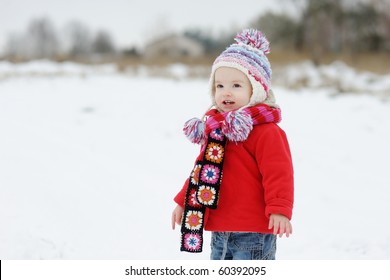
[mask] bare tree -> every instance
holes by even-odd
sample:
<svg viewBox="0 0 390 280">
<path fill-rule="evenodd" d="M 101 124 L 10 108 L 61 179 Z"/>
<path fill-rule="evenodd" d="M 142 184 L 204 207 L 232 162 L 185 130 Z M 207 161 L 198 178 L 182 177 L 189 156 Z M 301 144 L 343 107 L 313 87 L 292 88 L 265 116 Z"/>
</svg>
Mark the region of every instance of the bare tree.
<svg viewBox="0 0 390 280">
<path fill-rule="evenodd" d="M 28 46 L 26 50 L 29 57 L 34 58 L 52 58 L 58 54 L 59 48 L 59 44 L 55 29 L 53 25 L 49 19 L 45 18 L 41 18 L 32 20 L 28 28 L 26 39 Z"/>
<path fill-rule="evenodd" d="M 277 14 L 272 12 L 268 12 L 254 20 L 250 25 L 263 31 L 273 46 L 272 49 L 283 48 L 281 49 L 289 48 L 293 49 L 298 48 L 302 45 L 300 35 L 299 37 L 301 26 L 299 20 L 293 18 L 287 14 Z"/>
<path fill-rule="evenodd" d="M 319 64 L 322 56 L 329 51 L 340 51 L 341 47 L 341 42 L 339 30 L 342 24 L 343 13 L 340 1 L 336 0 L 308 0 L 306 9 L 303 15 L 302 21 L 303 29 L 303 43 L 310 52 L 312 61 L 316 64 Z"/>
<path fill-rule="evenodd" d="M 90 54 L 92 50 L 92 42 L 91 33 L 86 25 L 78 21 L 73 21 L 66 26 L 65 31 L 65 35 L 68 46 L 67 51 L 71 56 L 76 57 L 86 56 Z"/>
<path fill-rule="evenodd" d="M 114 44 L 112 39 L 109 33 L 101 30 L 96 35 L 95 39 L 93 40 L 92 47 L 94 53 L 101 54 L 109 54 L 114 52 L 115 50 Z"/>
</svg>

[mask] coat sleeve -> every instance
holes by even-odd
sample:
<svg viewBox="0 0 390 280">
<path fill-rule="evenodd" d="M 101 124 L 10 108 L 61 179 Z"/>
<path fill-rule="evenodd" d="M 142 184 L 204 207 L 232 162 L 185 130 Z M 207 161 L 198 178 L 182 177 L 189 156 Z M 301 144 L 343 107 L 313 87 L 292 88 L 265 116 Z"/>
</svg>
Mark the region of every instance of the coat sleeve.
<svg viewBox="0 0 390 280">
<path fill-rule="evenodd" d="M 275 124 L 271 124 L 269 125 L 265 125 L 265 129 L 257 141 L 256 156 L 259 169 L 262 179 L 262 184 L 264 189 L 265 205 L 266 203 L 265 214 L 268 218 L 270 214 L 282 214 L 291 220 L 294 200 L 294 179 L 292 159 L 289 145 L 286 134 L 280 127 Z"/>
<path fill-rule="evenodd" d="M 182 188 L 177 194 L 174 198 L 174 201 L 179 205 L 183 207 L 184 207 L 186 191 L 187 191 L 189 180 L 189 178 L 188 177 L 184 184 Z"/>
<path fill-rule="evenodd" d="M 174 198 L 174 201 L 179 205 L 183 207 L 184 207 L 185 202 L 185 198 L 189 183 L 189 179 L 188 177 L 181 189 L 176 195 Z M 204 147 L 205 146 L 201 146 L 200 148 L 200 152 L 198 156 L 195 161 L 194 165 L 195 167 L 196 162 L 199 161 L 202 157 L 203 156 L 202 151 Z"/>
</svg>

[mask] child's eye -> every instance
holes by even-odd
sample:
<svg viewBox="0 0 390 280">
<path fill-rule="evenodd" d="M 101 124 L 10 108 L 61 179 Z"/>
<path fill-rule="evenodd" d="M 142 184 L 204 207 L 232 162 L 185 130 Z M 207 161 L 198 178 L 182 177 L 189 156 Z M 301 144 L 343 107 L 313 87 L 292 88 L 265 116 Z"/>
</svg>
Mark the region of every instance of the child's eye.
<svg viewBox="0 0 390 280">
<path fill-rule="evenodd" d="M 217 83 L 216 88 L 223 88 L 223 85 L 219 84 L 218 85 Z"/>
<path fill-rule="evenodd" d="M 242 86 L 239 84 L 234 84 L 233 86 L 234 88 L 238 88 Z"/>
</svg>

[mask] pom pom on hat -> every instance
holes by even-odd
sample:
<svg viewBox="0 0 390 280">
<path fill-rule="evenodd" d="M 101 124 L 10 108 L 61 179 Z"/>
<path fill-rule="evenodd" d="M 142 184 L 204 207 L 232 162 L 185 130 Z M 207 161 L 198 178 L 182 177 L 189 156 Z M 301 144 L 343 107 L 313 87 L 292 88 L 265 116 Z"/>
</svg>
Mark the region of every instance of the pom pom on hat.
<svg viewBox="0 0 390 280">
<path fill-rule="evenodd" d="M 270 52 L 270 47 L 269 42 L 266 38 L 264 34 L 260 31 L 253 29 L 246 29 L 241 32 L 241 33 L 237 34 L 237 35 L 234 40 L 239 44 L 244 44 L 252 47 L 257 49 L 261 51 L 265 54 L 269 54 Z"/>
<path fill-rule="evenodd" d="M 221 67 L 229 67 L 237 69 L 244 73 L 248 78 L 252 86 L 252 95 L 249 104 L 246 106 L 252 106 L 263 102 L 267 99 L 271 86 L 271 82 L 272 72 L 270 62 L 266 56 L 270 51 L 270 47 L 269 42 L 262 32 L 254 29 L 244 29 L 233 39 L 237 42 L 231 45 L 217 57 L 213 64 L 211 72 L 209 86 L 213 104 L 216 105 L 214 99 L 215 83 L 214 79 L 216 70 Z"/>
</svg>

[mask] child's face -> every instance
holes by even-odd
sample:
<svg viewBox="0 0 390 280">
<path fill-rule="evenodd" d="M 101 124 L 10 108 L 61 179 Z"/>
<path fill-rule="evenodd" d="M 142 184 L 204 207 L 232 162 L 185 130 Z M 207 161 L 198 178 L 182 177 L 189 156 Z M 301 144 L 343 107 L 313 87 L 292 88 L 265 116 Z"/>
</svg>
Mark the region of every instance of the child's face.
<svg viewBox="0 0 390 280">
<path fill-rule="evenodd" d="M 252 87 L 250 82 L 246 75 L 242 72 L 234 68 L 228 67 L 219 67 L 215 72 L 215 82 L 214 86 L 215 92 L 214 98 L 217 106 L 221 111 L 226 112 L 238 109 L 248 104 L 250 100 L 252 93 Z"/>
</svg>

